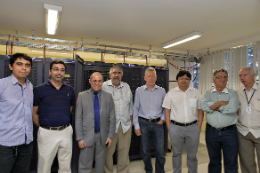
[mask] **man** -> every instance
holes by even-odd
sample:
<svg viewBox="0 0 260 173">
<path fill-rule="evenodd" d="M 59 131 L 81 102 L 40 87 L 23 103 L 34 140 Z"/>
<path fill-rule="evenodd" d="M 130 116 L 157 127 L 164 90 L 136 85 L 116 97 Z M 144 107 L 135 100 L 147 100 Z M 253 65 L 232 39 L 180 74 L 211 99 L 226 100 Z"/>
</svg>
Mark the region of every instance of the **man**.
<svg viewBox="0 0 260 173">
<path fill-rule="evenodd" d="M 57 152 L 58 156 L 59 168 L 59 172 L 66 173 L 70 173 L 71 171 L 70 167 L 72 152 L 72 138 L 73 130 L 70 124 L 71 120 L 71 113 L 73 108 L 74 102 L 74 89 L 62 81 L 65 75 L 66 70 L 66 66 L 64 62 L 60 60 L 55 60 L 51 62 L 49 70 L 50 80 L 34 88 L 33 121 L 35 125 L 39 127 L 37 136 L 38 146 L 38 173 L 50 173 L 52 164 Z"/>
<path fill-rule="evenodd" d="M 93 162 L 93 158 L 95 155 L 95 173 L 103 173 L 106 154 L 106 147 L 110 147 L 113 139 L 115 135 L 115 117 L 114 102 L 111 94 L 106 92 L 101 89 L 103 82 L 103 77 L 100 73 L 96 72 L 90 75 L 89 82 L 91 86 L 91 89 L 79 93 L 76 105 L 75 125 L 76 131 L 76 139 L 80 148 L 79 165 L 78 169 L 79 173 L 91 173 L 92 169 Z"/>
<path fill-rule="evenodd" d="M 28 55 L 21 53 L 16 53 L 10 57 L 9 67 L 12 72 L 11 76 L 1 79 L 0 80 L 0 147 L 0 172 L 6 172 L 25 173 L 29 172 L 29 169 L 33 147 L 33 125 L 32 121 L 33 101 L 33 87 L 31 83 L 27 78 L 30 72 L 32 65 L 32 59 Z"/>
<path fill-rule="evenodd" d="M 189 71 L 183 70 L 177 74 L 176 78 L 178 85 L 177 87 L 169 91 L 166 96 L 163 103 L 163 107 L 165 108 L 165 118 L 167 127 L 172 144 L 173 153 L 172 160 L 173 167 L 174 173 L 181 173 L 182 163 L 182 156 L 183 146 L 185 142 L 185 149 L 187 153 L 187 166 L 190 173 L 197 173 L 197 167 L 198 163 L 196 155 L 198 149 L 200 132 L 204 114 L 201 108 L 202 97 L 199 91 L 189 86 L 190 85 L 191 75 Z"/>
<path fill-rule="evenodd" d="M 103 83 L 102 89 L 107 92 L 111 93 L 114 101 L 115 107 L 116 123 L 115 136 L 112 144 L 107 150 L 105 165 L 105 173 L 113 173 L 113 155 L 117 146 L 118 159 L 117 166 L 117 173 L 129 173 L 129 152 L 131 141 L 132 125 L 131 127 L 132 111 L 132 104 L 133 106 L 132 97 L 132 93 L 130 88 L 127 83 L 121 81 L 123 74 L 122 68 L 118 66 L 115 66 L 110 69 L 110 80 Z"/>
<path fill-rule="evenodd" d="M 236 124 L 237 122 L 237 112 L 239 103 L 237 94 L 234 90 L 226 88 L 228 78 L 228 74 L 226 70 L 222 69 L 220 70 L 216 70 L 213 75 L 213 80 L 215 87 L 207 91 L 204 96 L 202 102 L 202 108 L 205 113 L 206 111 L 206 118 L 207 122 L 206 129 L 206 142 L 209 156 L 210 160 L 208 167 L 208 172 L 213 173 L 221 173 L 221 157 L 222 155 L 221 150 L 223 150 L 224 161 L 224 165 L 225 173 L 238 173 L 238 141 Z"/>
<path fill-rule="evenodd" d="M 145 71 L 144 81 L 146 81 L 146 85 L 141 86 L 136 89 L 134 106 L 133 110 L 133 123 L 135 127 L 135 133 L 137 136 L 141 136 L 142 143 L 143 159 L 145 166 L 146 173 L 152 173 L 153 169 L 151 161 L 150 148 L 151 142 L 151 138 L 153 138 L 154 145 L 156 152 L 156 156 L 155 173 L 164 173 L 165 156 L 164 147 L 164 133 L 163 124 L 165 119 L 164 116 L 164 109 L 162 108 L 162 104 L 166 94 L 164 89 L 156 85 L 155 84 L 157 78 L 155 69 L 149 66 Z"/>
<path fill-rule="evenodd" d="M 248 68 L 242 68 L 239 73 L 240 80 L 243 85 L 237 92 L 239 97 L 240 104 L 239 115 L 239 121 L 237 125 L 238 131 L 239 146 L 240 166 L 243 173 L 256 173 L 257 171 L 255 157 L 255 151 L 256 149 L 258 164 L 258 169 L 260 169 L 259 160 L 260 162 L 260 92 L 259 85 L 256 84 L 255 80 L 256 74 L 252 68 L 246 67 Z"/>
</svg>

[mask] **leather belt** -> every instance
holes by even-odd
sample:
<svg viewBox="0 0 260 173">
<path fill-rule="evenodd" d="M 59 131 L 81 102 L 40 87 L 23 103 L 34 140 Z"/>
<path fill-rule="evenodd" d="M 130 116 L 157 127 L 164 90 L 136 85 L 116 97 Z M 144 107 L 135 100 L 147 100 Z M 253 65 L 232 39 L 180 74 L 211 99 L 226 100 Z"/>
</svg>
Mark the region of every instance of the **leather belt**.
<svg viewBox="0 0 260 173">
<path fill-rule="evenodd" d="M 45 129 L 52 130 L 59 130 L 57 131 L 62 130 L 68 127 L 69 125 L 70 127 L 70 123 L 67 124 L 62 126 L 54 127 L 44 126 L 46 125 L 41 125 L 39 126 Z"/>
<path fill-rule="evenodd" d="M 171 120 L 171 124 L 172 123 L 176 125 L 183 126 L 187 126 L 197 123 L 197 120 L 193 121 L 195 122 L 187 123 L 179 123 L 175 121 Z"/>
<path fill-rule="evenodd" d="M 225 130 L 235 127 L 233 126 L 237 126 L 234 124 L 226 127 L 220 128 L 216 128 L 207 123 L 207 126 L 211 128 L 213 128 L 220 131 L 221 130 Z"/>
<path fill-rule="evenodd" d="M 149 122 L 156 122 L 160 121 L 160 118 L 152 119 L 148 119 L 141 117 L 137 117 L 144 120 L 145 120 Z"/>
</svg>

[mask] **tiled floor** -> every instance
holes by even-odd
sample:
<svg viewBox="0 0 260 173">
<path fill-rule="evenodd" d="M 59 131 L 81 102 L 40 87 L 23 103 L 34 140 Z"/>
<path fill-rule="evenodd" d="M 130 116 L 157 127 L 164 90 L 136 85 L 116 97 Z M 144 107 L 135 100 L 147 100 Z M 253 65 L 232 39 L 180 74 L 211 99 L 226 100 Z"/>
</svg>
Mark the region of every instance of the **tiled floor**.
<svg viewBox="0 0 260 173">
<path fill-rule="evenodd" d="M 198 173 L 207 173 L 207 168 L 209 160 L 207 151 L 206 147 L 205 138 L 205 132 L 201 132 L 200 139 L 200 144 L 197 155 L 199 164 L 198 165 Z M 130 173 L 145 173 L 144 169 L 144 165 L 142 160 L 136 160 L 130 162 Z M 166 152 L 166 160 L 165 169 L 166 173 L 173 173 L 172 164 L 171 160 L 172 162 L 171 156 L 172 158 L 172 152 L 168 152 L 167 154 Z M 183 159 L 182 172 L 184 173 L 188 173 L 188 170 L 186 166 L 186 160 L 185 162 L 186 156 L 185 152 L 183 155 Z M 155 158 L 152 158 L 152 163 L 154 167 L 155 164 Z M 116 173 L 116 166 L 114 166 L 114 173 Z M 224 173 L 223 169 L 222 167 L 222 172 Z M 240 173 L 241 173 L 240 169 L 239 172 Z"/>
</svg>

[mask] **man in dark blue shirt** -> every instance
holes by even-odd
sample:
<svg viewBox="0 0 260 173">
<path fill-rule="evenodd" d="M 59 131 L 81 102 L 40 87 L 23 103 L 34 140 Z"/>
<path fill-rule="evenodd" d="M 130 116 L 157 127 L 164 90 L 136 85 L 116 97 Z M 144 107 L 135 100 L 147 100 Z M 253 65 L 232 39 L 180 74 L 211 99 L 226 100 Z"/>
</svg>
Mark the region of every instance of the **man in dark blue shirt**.
<svg viewBox="0 0 260 173">
<path fill-rule="evenodd" d="M 49 73 L 50 75 L 50 79 L 49 81 L 34 88 L 33 120 L 35 125 L 39 126 L 38 135 L 38 173 L 50 173 L 53 160 L 58 152 L 59 172 L 66 173 L 71 173 L 70 165 L 71 161 L 72 151 L 72 136 L 73 132 L 72 128 L 70 124 L 71 120 L 71 112 L 73 108 L 74 102 L 74 89 L 70 86 L 61 81 L 64 78 L 66 70 L 66 66 L 64 62 L 60 60 L 54 60 L 50 65 Z"/>
</svg>

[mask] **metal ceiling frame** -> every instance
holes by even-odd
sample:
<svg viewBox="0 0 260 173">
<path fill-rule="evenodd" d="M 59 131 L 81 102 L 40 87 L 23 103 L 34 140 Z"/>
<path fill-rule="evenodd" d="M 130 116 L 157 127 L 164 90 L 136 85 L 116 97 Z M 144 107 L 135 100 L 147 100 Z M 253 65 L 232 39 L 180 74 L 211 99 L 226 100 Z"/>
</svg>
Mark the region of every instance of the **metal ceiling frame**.
<svg viewBox="0 0 260 173">
<path fill-rule="evenodd" d="M 151 46 L 150 45 L 150 50 L 119 46 L 100 44 L 99 45 L 98 40 L 97 38 L 97 43 L 88 43 L 71 41 L 55 39 L 30 36 L 11 35 L 9 34 L 0 33 L 0 36 L 9 37 L 15 37 L 14 41 L 11 40 L 9 41 L 5 39 L 0 39 L 0 44 L 5 45 L 9 42 L 10 45 L 26 47 L 38 48 L 41 49 L 43 48 L 43 44 L 39 43 L 27 42 L 22 42 L 17 39 L 20 38 L 34 40 L 57 43 L 76 44 L 82 46 L 80 47 L 66 45 L 62 45 L 45 43 L 44 45 L 45 49 L 62 50 L 70 51 L 74 51 L 76 50 L 80 52 L 90 52 L 101 53 L 112 54 L 128 56 L 139 57 L 149 57 L 155 59 L 165 59 L 169 61 L 170 61 L 170 56 L 172 60 L 184 61 L 188 60 L 191 62 L 197 62 L 201 57 L 196 56 L 188 54 L 177 53 L 171 52 L 164 52 L 151 50 Z M 104 47 L 104 49 L 98 48 L 92 48 L 84 47 L 84 45 L 97 46 Z M 105 48 L 109 48 L 124 49 L 124 51 L 116 50 L 110 50 Z M 145 53 L 133 52 L 134 51 L 148 52 L 149 53 Z M 159 55 L 153 54 L 151 53 L 159 53 L 164 55 Z M 130 51 L 125 51 L 128 50 Z"/>
</svg>

